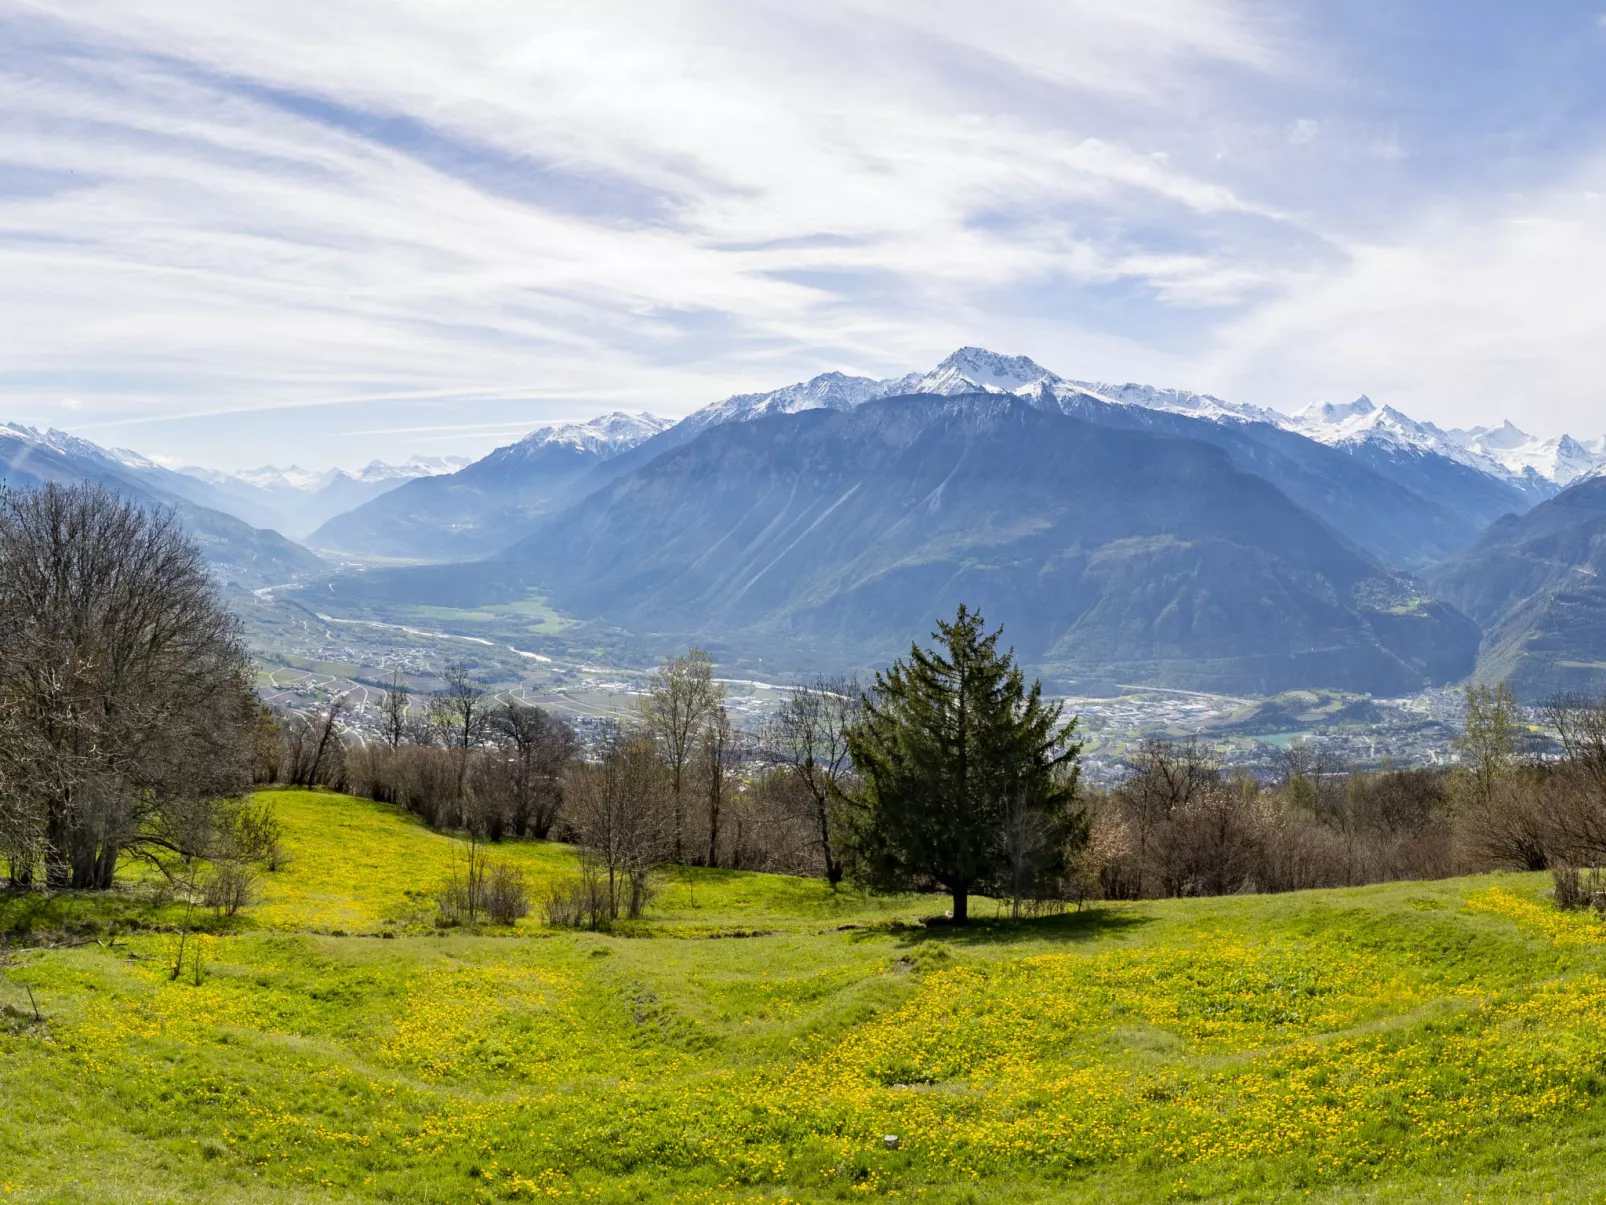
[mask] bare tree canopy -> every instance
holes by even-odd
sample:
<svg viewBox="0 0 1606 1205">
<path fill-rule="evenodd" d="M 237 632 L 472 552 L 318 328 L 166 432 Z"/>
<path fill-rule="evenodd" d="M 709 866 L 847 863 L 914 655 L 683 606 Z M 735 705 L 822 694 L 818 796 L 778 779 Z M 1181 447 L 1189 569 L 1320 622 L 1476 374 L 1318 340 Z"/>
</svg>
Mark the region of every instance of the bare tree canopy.
<svg viewBox="0 0 1606 1205">
<path fill-rule="evenodd" d="M 380 726 L 382 738 L 391 750 L 397 749 L 408 735 L 408 716 L 410 705 L 410 690 L 400 669 L 392 671 L 390 680 L 383 689 L 379 705 Z"/>
<path fill-rule="evenodd" d="M 698 769 L 705 796 L 708 839 L 707 866 L 718 867 L 721 839 L 721 820 L 727 804 L 734 795 L 738 776 L 746 751 L 741 735 L 733 728 L 724 704 L 718 704 L 704 726 L 699 753 Z"/>
<path fill-rule="evenodd" d="M 723 688 L 712 679 L 713 662 L 708 652 L 694 648 L 684 656 L 668 660 L 653 673 L 642 703 L 642 721 L 646 730 L 658 741 L 669 770 L 672 809 L 673 861 L 683 862 L 685 818 L 684 789 L 687 770 L 696 754 L 704 730 L 723 698 Z"/>
<path fill-rule="evenodd" d="M 607 917 L 614 920 L 622 912 L 632 919 L 639 917 L 648 899 L 650 874 L 671 854 L 671 819 L 663 805 L 668 768 L 651 733 L 611 726 L 603 733 L 599 761 L 594 765 L 576 765 L 571 768 L 569 825 L 585 862 L 594 870 L 605 892 Z"/>
<path fill-rule="evenodd" d="M 506 788 L 510 827 L 518 835 L 530 834 L 540 839 L 547 838 L 563 806 L 565 769 L 580 753 L 580 741 L 572 726 L 565 720 L 537 707 L 511 700 L 489 714 L 489 727 L 506 755 Z"/>
<path fill-rule="evenodd" d="M 326 705 L 312 715 L 293 713 L 287 716 L 283 725 L 284 765 L 287 780 L 294 785 L 311 786 L 333 786 L 343 782 L 346 750 L 341 735 L 342 718 L 350 711 L 351 703 L 349 692 L 330 697 Z"/>
<path fill-rule="evenodd" d="M 477 748 L 485 739 L 488 721 L 485 690 L 475 679 L 467 665 L 461 661 L 448 663 L 441 674 L 445 687 L 435 694 L 431 702 L 431 714 L 447 747 L 462 750 Z"/>
<path fill-rule="evenodd" d="M 817 677 L 811 684 L 794 688 L 763 734 L 764 755 L 774 764 L 784 767 L 798 788 L 812 828 L 816 834 L 825 875 L 833 886 L 839 883 L 845 871 L 834 819 L 849 802 L 848 784 L 853 771 L 847 735 L 858 717 L 863 690 L 857 679 Z"/>
<path fill-rule="evenodd" d="M 250 735 L 259 715 L 237 621 L 224 609 L 198 550 L 170 512 L 144 510 L 97 486 L 50 486 L 0 495 L 0 773 L 9 797 L 5 846 L 14 863 L 42 864 L 50 887 L 107 888 L 122 853 L 181 847 L 188 827 L 173 820 L 187 809 L 242 791 L 250 779 Z"/>
</svg>

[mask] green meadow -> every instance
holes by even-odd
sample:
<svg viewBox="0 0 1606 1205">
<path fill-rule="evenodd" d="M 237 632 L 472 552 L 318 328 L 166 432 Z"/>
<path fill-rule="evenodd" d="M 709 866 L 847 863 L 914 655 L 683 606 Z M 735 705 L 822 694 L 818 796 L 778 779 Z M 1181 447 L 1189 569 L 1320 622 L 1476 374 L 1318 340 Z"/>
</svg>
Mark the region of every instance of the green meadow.
<svg viewBox="0 0 1606 1205">
<path fill-rule="evenodd" d="M 439 929 L 433 894 L 462 848 L 388 807 L 338 794 L 271 791 L 289 861 L 261 878 L 259 902 L 234 919 L 196 913 L 183 977 L 169 976 L 186 910 L 133 868 L 113 893 L 0 896 L 8 953 L 0 975 L 0 1202 L 482 1202 L 580 1198 L 598 1201 L 787 1202 L 893 1199 L 938 1203 L 1064 1201 L 1564 1202 L 1606 1199 L 1606 934 L 1595 920 L 1552 910 L 1543 876 L 1507 875 L 1288 895 L 1120 904 L 1018 923 L 987 916 L 965 931 L 922 925 L 942 898 L 877 898 L 785 876 L 690 870 L 665 875 L 646 920 L 606 934 L 547 930 L 536 912 L 510 929 Z M 562 845 L 511 842 L 495 850 L 540 885 L 573 873 L 574 854 Z"/>
</svg>

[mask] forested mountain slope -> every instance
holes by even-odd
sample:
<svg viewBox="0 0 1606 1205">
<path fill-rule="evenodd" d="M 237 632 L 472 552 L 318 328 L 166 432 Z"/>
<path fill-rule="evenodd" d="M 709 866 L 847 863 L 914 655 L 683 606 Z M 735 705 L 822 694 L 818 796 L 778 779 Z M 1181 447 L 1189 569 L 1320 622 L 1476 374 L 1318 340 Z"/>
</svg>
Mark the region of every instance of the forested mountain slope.
<svg viewBox="0 0 1606 1205">
<path fill-rule="evenodd" d="M 1491 681 L 1509 679 L 1522 695 L 1534 700 L 1557 690 L 1606 691 L 1606 478 L 1596 477 L 1581 481 L 1526 514 L 1501 519 L 1468 549 L 1428 569 L 1423 575 L 1436 591 L 1475 619 L 1485 628 L 1478 666 L 1479 676 Z"/>
</svg>

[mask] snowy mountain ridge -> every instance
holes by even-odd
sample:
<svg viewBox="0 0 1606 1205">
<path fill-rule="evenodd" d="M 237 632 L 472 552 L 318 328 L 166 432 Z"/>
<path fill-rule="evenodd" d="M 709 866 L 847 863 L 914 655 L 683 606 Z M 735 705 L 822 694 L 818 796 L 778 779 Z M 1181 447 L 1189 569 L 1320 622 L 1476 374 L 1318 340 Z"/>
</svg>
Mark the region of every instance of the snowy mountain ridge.
<svg viewBox="0 0 1606 1205">
<path fill-rule="evenodd" d="M 583 422 L 573 422 L 536 428 L 515 445 L 536 448 L 561 445 L 588 452 L 623 450 L 634 446 L 675 425 L 674 420 L 661 418 L 644 411 L 637 415 L 617 411 Z"/>
<path fill-rule="evenodd" d="M 374 460 L 362 469 L 354 471 L 338 468 L 311 471 L 294 464 L 286 467 L 267 465 L 231 473 L 197 466 L 184 466 L 176 471 L 217 486 L 241 485 L 277 493 L 316 493 L 341 480 L 369 484 L 452 473 L 472 462 L 473 458 L 461 456 L 430 456 L 418 455 L 399 465 Z M 145 459 L 124 450 L 115 450 L 115 455 Z"/>
<path fill-rule="evenodd" d="M 918 394 L 953 395 L 972 392 L 1007 393 L 1059 409 L 1078 398 L 1174 413 L 1226 423 L 1265 423 L 1331 446 L 1382 444 L 1394 450 L 1430 452 L 1523 488 L 1559 488 L 1606 470 L 1606 436 L 1586 443 L 1565 435 L 1545 441 L 1527 434 L 1508 422 L 1501 427 L 1446 431 L 1429 422 L 1419 422 L 1390 406 L 1379 406 L 1364 395 L 1351 403 L 1313 403 L 1292 414 L 1185 390 L 1065 379 L 1024 356 L 1005 356 L 975 346 L 957 349 L 929 372 L 882 379 L 831 372 L 770 392 L 735 395 L 697 411 L 682 422 L 694 431 L 721 423 L 818 408 L 845 410 L 878 398 Z"/>
</svg>

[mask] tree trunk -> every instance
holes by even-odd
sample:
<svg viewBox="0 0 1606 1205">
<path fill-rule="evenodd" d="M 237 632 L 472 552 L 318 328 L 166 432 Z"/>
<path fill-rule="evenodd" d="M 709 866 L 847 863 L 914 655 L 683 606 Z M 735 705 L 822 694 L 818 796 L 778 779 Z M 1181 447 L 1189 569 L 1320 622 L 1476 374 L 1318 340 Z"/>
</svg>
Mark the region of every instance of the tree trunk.
<svg viewBox="0 0 1606 1205">
<path fill-rule="evenodd" d="M 683 837 L 684 818 L 681 788 L 681 768 L 678 762 L 674 767 L 672 783 L 674 832 L 674 863 L 684 865 Z"/>
<path fill-rule="evenodd" d="M 955 887 L 952 892 L 952 924 L 957 925 L 968 925 L 968 889 L 964 887 Z"/>
<path fill-rule="evenodd" d="M 829 808 L 827 799 L 815 797 L 816 817 L 828 883 L 834 890 L 843 878 L 844 867 L 835 855 L 830 837 Z"/>
<path fill-rule="evenodd" d="M 48 810 L 46 825 L 45 880 L 47 889 L 57 890 L 69 888 L 71 881 L 70 839 L 71 835 L 66 806 L 59 802 L 53 802 Z"/>
</svg>

